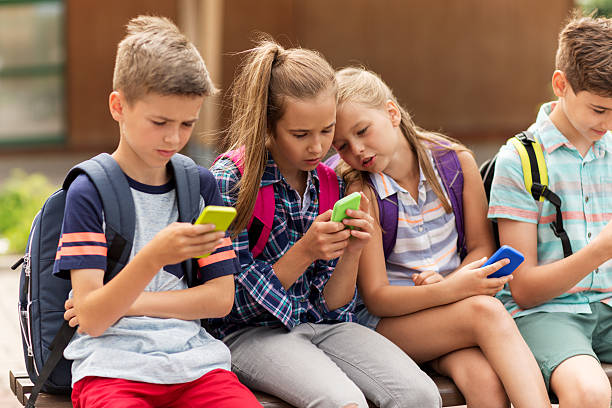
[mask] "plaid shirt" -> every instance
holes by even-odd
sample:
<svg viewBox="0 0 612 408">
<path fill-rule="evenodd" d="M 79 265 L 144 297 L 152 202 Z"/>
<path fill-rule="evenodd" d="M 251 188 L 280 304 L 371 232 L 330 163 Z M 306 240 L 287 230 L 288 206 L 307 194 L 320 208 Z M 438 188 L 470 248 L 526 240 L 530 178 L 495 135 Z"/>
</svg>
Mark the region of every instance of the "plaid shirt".
<svg viewBox="0 0 612 408">
<path fill-rule="evenodd" d="M 306 232 L 318 214 L 318 191 L 319 181 L 315 170 L 309 174 L 305 195 L 304 208 L 301 208 L 300 197 L 284 178 L 274 161 L 270 157 L 265 168 L 260 186 L 274 184 L 275 210 L 272 232 L 263 251 L 255 260 L 249 249 L 248 231 L 244 229 L 233 242 L 234 247 L 241 265 L 241 270 L 235 277 L 236 290 L 234 307 L 229 315 L 222 319 L 211 319 L 210 322 L 213 333 L 220 338 L 246 326 L 277 326 L 284 325 L 289 330 L 302 323 L 329 323 L 355 321 L 353 313 L 356 293 L 348 304 L 336 310 L 329 310 L 324 299 L 323 290 L 337 263 L 337 259 L 329 261 L 318 260 L 311 264 L 290 288 L 285 289 L 277 277 L 272 267 Z M 210 168 L 217 180 L 225 205 L 235 206 L 237 198 L 235 187 L 241 176 L 237 167 L 230 159 L 221 158 Z M 341 196 L 345 187 L 340 181 Z"/>
</svg>

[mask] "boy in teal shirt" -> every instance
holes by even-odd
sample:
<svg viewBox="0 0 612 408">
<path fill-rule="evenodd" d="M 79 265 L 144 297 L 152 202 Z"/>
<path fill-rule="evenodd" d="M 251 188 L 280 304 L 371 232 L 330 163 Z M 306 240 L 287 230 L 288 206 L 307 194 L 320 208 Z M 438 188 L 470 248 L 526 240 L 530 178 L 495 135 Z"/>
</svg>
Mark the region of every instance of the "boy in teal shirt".
<svg viewBox="0 0 612 408">
<path fill-rule="evenodd" d="M 526 189 L 519 154 L 510 142 L 501 148 L 498 156 L 491 193 L 489 217 L 498 221 L 501 244 L 510 245 L 525 254 L 525 261 L 515 272 L 508 289 L 498 295 L 515 318 L 521 332 L 538 361 L 547 385 L 558 397 L 561 406 L 584 407 L 609 407 L 611 398 L 610 383 L 599 362 L 612 362 L 612 261 L 612 136 L 609 131 L 612 127 L 612 19 L 574 16 L 560 33 L 552 86 L 558 100 L 541 106 L 536 122 L 528 129 L 541 144 L 548 172 L 550 190 L 562 199 L 563 224 L 569 237 L 573 254 L 565 258 L 561 241 L 550 228 L 556 217 L 556 209 L 548 200 L 536 201 Z"/>
</svg>

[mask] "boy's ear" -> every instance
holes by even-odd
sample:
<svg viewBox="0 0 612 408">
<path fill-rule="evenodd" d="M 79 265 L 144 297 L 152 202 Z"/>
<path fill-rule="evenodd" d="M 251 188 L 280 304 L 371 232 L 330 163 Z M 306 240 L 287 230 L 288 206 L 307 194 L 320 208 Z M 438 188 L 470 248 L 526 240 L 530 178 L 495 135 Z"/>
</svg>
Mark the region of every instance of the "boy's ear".
<svg viewBox="0 0 612 408">
<path fill-rule="evenodd" d="M 392 123 L 395 127 L 399 126 L 399 125 L 401 121 L 401 113 L 399 108 L 395 102 L 391 100 L 387 100 L 386 105 L 386 109 Z"/>
<path fill-rule="evenodd" d="M 119 91 L 113 91 L 109 96 L 109 109 L 112 116 L 118 122 L 123 119 L 123 115 L 125 103 L 123 96 Z"/>
<path fill-rule="evenodd" d="M 564 73 L 559 70 L 555 70 L 552 77 L 552 87 L 554 92 L 557 97 L 565 97 L 566 94 L 570 85 Z"/>
</svg>

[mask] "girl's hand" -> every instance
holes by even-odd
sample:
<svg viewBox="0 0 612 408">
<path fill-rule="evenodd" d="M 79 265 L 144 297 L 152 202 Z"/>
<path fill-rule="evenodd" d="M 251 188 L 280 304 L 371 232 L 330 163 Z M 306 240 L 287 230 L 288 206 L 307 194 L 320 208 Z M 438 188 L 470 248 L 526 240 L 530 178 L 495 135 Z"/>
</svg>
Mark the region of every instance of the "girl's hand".
<svg viewBox="0 0 612 408">
<path fill-rule="evenodd" d="M 346 226 L 351 226 L 356 228 L 351 230 L 352 229 L 346 228 L 350 232 L 350 236 L 346 250 L 347 253 L 358 254 L 361 250 L 369 241 L 374 230 L 374 219 L 370 214 L 369 201 L 362 191 L 359 210 L 355 210 L 347 209 L 346 214 L 351 218 L 346 218 L 341 222 Z"/>
<path fill-rule="evenodd" d="M 445 278 L 438 273 L 434 271 L 428 270 L 429 271 L 424 271 L 420 273 L 415 273 L 412 275 L 412 279 L 416 287 L 417 286 L 431 284 L 443 281 Z"/>
<path fill-rule="evenodd" d="M 313 223 L 301 239 L 298 241 L 311 260 L 330 260 L 340 257 L 344 252 L 348 244 L 348 240 L 351 235 L 351 230 L 347 228 L 341 223 L 331 221 L 332 210 L 329 210 L 324 213 L 316 217 Z"/>
<path fill-rule="evenodd" d="M 143 251 L 148 251 L 148 256 L 155 260 L 160 267 L 167 265 L 176 264 L 188 259 L 212 252 L 224 242 L 225 232 L 221 231 L 214 231 L 214 224 L 209 224 L 193 225 L 189 223 L 175 222 L 158 232 L 152 240 L 144 246 Z"/>
<path fill-rule="evenodd" d="M 470 263 L 461 268 L 444 280 L 455 287 L 453 288 L 467 297 L 477 295 L 487 295 L 494 296 L 508 282 L 513 278 L 511 274 L 504 277 L 495 278 L 486 277 L 509 263 L 509 260 L 506 258 L 485 267 L 480 266 L 488 259 L 485 257 L 481 259 Z"/>
</svg>

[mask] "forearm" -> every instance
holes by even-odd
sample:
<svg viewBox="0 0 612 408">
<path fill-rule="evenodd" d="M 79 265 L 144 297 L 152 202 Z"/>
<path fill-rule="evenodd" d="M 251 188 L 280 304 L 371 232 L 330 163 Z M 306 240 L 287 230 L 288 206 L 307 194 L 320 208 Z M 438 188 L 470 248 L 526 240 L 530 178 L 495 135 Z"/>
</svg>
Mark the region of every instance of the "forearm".
<svg viewBox="0 0 612 408">
<path fill-rule="evenodd" d="M 173 318 L 185 320 L 190 320 L 225 317 L 232 309 L 234 298 L 234 284 L 232 275 L 227 275 L 207 282 L 201 285 L 189 289 L 158 292 L 142 292 L 125 315 L 138 316 L 145 316 L 163 318 Z"/>
<path fill-rule="evenodd" d="M 381 287 L 364 299 L 369 311 L 373 314 L 380 317 L 392 317 L 406 315 L 430 308 L 452 303 L 463 298 L 458 292 L 452 289 L 448 281 L 444 281 L 428 285 L 414 286 L 406 286 L 386 285 Z"/>
<path fill-rule="evenodd" d="M 549 264 L 521 268 L 514 280 L 510 284 L 512 294 L 518 305 L 523 308 L 531 308 L 564 294 L 572 288 L 586 276 L 607 260 L 608 256 L 595 245 L 589 245 L 568 257 Z"/>
<path fill-rule="evenodd" d="M 274 272 L 277 277 L 283 286 L 285 290 L 289 289 L 304 272 L 315 260 L 311 258 L 308 252 L 303 247 L 303 240 L 298 240 L 273 266 Z"/>
<path fill-rule="evenodd" d="M 94 336 L 99 336 L 120 318 L 124 316 L 131 306 L 160 268 L 145 252 L 141 251 L 123 269 L 120 273 L 103 286 L 93 287 L 75 283 L 83 280 L 75 278 L 75 274 L 90 272 L 86 270 L 78 270 L 72 272 L 74 300 L 74 306 L 79 322 L 80 330 Z"/>
<path fill-rule="evenodd" d="M 345 252 L 340 258 L 330 278 L 324 287 L 323 294 L 326 304 L 330 310 L 335 310 L 349 303 L 354 295 L 356 286 L 358 265 L 359 263 L 360 253 L 349 253 Z"/>
</svg>

